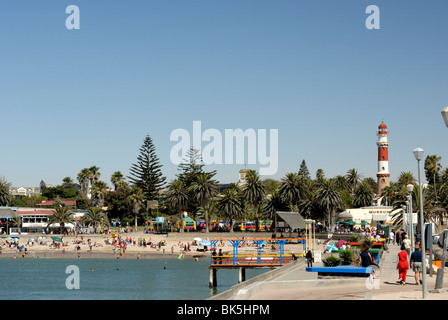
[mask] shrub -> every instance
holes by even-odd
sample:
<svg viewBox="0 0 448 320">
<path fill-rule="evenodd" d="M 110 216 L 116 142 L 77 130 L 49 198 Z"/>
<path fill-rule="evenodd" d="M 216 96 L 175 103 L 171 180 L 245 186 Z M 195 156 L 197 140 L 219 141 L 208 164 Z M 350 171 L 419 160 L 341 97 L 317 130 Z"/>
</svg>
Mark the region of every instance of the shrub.
<svg viewBox="0 0 448 320">
<path fill-rule="evenodd" d="M 323 263 L 325 267 L 332 267 L 340 265 L 341 261 L 341 259 L 333 256 L 330 256 L 323 259 L 322 260 Z"/>
<path fill-rule="evenodd" d="M 349 249 L 346 249 L 340 253 L 340 257 L 342 260 L 342 265 L 352 265 L 353 263 L 353 251 Z"/>
</svg>

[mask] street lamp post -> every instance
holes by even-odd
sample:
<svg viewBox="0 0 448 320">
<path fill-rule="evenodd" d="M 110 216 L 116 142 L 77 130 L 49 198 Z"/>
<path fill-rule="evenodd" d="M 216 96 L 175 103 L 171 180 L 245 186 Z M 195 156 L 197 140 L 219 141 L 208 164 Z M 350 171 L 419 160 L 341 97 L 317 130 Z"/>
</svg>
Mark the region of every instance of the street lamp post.
<svg viewBox="0 0 448 320">
<path fill-rule="evenodd" d="M 418 163 L 418 174 L 419 192 L 420 222 L 420 226 L 422 258 L 422 289 L 423 299 L 427 299 L 426 264 L 426 259 L 425 236 L 425 229 L 423 211 L 422 185 L 421 180 L 421 161 L 423 157 L 424 150 L 420 148 L 417 148 L 412 151 Z"/>
<path fill-rule="evenodd" d="M 410 235 L 409 235 L 411 242 L 411 254 L 414 250 L 414 245 L 415 241 L 414 238 L 413 219 L 412 200 L 412 194 L 414 187 L 414 185 L 412 184 L 408 184 L 406 187 L 406 188 L 409 193 L 408 198 L 409 204 L 409 208 L 410 226 L 411 226 L 410 231 Z"/>
</svg>

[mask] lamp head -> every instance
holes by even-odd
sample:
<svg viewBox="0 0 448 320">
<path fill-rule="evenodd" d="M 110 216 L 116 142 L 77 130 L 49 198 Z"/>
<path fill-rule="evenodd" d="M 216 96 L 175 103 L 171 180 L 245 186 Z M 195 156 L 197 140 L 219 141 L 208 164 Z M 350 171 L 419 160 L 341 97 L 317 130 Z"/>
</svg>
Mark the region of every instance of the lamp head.
<svg viewBox="0 0 448 320">
<path fill-rule="evenodd" d="M 446 126 L 448 127 L 448 107 L 445 107 L 441 112 L 442 116 Z"/>
<path fill-rule="evenodd" d="M 419 161 L 423 159 L 424 151 L 424 150 L 420 148 L 417 148 L 413 150 L 413 153 L 416 159 L 417 160 Z"/>
<path fill-rule="evenodd" d="M 414 187 L 414 185 L 412 184 L 408 184 L 406 187 L 407 191 L 410 193 L 413 191 Z"/>
</svg>

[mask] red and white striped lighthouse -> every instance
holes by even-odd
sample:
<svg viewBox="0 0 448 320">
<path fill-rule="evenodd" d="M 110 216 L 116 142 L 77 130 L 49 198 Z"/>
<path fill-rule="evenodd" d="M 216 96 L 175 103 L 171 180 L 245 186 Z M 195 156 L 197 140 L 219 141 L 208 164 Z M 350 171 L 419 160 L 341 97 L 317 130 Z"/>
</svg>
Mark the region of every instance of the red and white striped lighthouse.
<svg viewBox="0 0 448 320">
<path fill-rule="evenodd" d="M 377 180 L 378 190 L 377 194 L 380 196 L 384 188 L 390 186 L 390 177 L 388 161 L 388 148 L 389 144 L 387 135 L 388 131 L 386 124 L 383 122 L 379 125 L 377 134 L 378 138 L 377 142 L 378 150 L 378 165 Z"/>
</svg>

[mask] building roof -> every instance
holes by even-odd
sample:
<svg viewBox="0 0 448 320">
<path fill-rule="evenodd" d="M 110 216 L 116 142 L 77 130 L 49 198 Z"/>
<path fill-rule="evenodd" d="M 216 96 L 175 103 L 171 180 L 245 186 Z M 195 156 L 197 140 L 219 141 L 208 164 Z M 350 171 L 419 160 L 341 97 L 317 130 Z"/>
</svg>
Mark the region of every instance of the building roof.
<svg viewBox="0 0 448 320">
<path fill-rule="evenodd" d="M 379 126 L 378 129 L 387 129 L 386 123 L 385 125 L 383 121 Z"/>
<path fill-rule="evenodd" d="M 14 218 L 18 216 L 12 209 L 8 208 L 0 208 L 0 218 L 8 218 L 6 217 Z"/>
<path fill-rule="evenodd" d="M 24 215 L 51 215 L 55 213 L 54 209 L 41 209 L 43 210 L 25 211 L 17 211 L 17 214 L 21 216 Z"/>
<path fill-rule="evenodd" d="M 302 216 L 297 212 L 285 212 L 277 211 L 276 214 L 290 226 L 293 230 L 296 229 L 302 229 L 306 228 L 306 223 Z"/>
<path fill-rule="evenodd" d="M 57 202 L 56 201 L 50 200 L 51 201 L 47 201 L 37 204 L 37 206 L 50 206 Z M 76 203 L 77 202 L 73 200 L 71 201 L 59 201 L 59 202 L 69 206 L 71 205 L 75 205 Z"/>
</svg>

